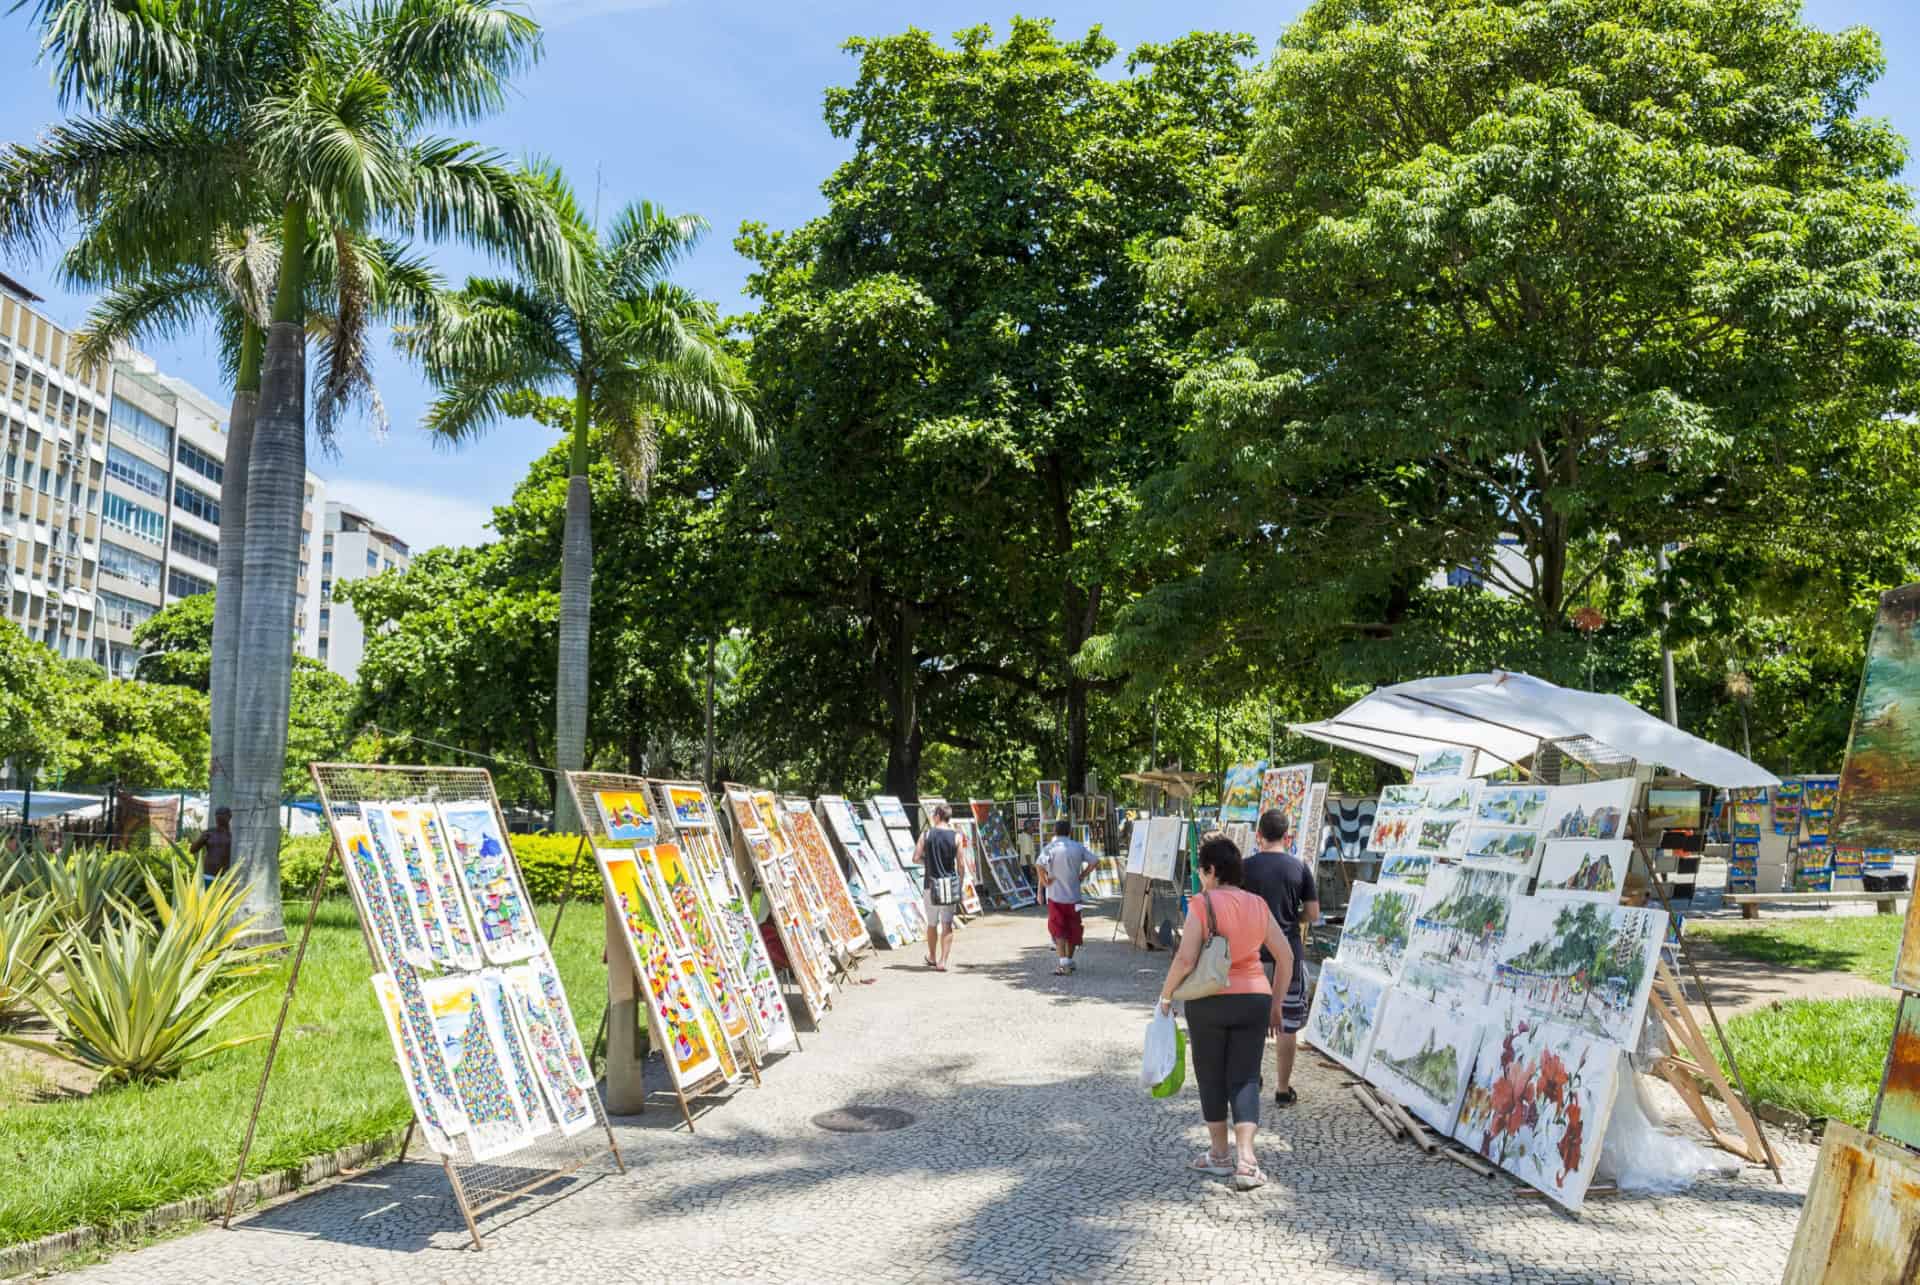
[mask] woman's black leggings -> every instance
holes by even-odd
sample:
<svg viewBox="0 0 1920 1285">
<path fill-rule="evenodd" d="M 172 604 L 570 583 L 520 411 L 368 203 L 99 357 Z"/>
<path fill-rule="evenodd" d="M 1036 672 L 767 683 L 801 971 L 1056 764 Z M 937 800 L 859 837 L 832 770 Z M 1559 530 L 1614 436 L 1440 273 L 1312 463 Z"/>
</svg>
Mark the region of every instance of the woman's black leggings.
<svg viewBox="0 0 1920 1285">
<path fill-rule="evenodd" d="M 1194 1074 L 1201 1101 L 1203 1118 L 1208 1123 L 1226 1122 L 1230 1106 L 1234 1123 L 1258 1124 L 1262 1063 L 1273 1000 L 1266 994 L 1223 994 L 1187 1001 L 1186 1014 Z"/>
</svg>

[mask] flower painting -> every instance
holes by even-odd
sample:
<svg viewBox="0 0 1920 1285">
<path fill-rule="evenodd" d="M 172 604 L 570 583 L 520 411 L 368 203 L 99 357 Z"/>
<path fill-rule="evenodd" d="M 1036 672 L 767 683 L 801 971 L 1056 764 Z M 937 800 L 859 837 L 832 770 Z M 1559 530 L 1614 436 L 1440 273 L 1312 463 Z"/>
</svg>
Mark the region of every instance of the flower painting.
<svg viewBox="0 0 1920 1285">
<path fill-rule="evenodd" d="M 597 791 L 594 795 L 608 838 L 615 841 L 650 843 L 656 838 L 658 830 L 643 788 L 629 791 Z"/>
<path fill-rule="evenodd" d="M 1417 837 L 1421 811 L 1416 807 L 1382 807 L 1377 810 L 1367 846 L 1373 852 L 1388 853 L 1413 849 Z"/>
<path fill-rule="evenodd" d="M 1466 1020 L 1407 991 L 1395 989 L 1386 997 L 1367 1065 L 1366 1079 L 1443 1135 L 1451 1136 L 1465 1093 L 1483 1030 L 1485 1014 L 1478 1020 Z"/>
<path fill-rule="evenodd" d="M 1594 1174 L 1618 1084 L 1620 1053 L 1614 1046 L 1522 1011 L 1490 1019 L 1483 1034 L 1453 1136 L 1461 1143 L 1536 1188 L 1567 1209 L 1578 1212 Z"/>
<path fill-rule="evenodd" d="M 1516 904 L 1509 928 L 1496 956 L 1492 980 L 1494 1002 L 1512 1002 L 1556 1021 L 1630 1049 L 1637 1044 L 1667 925 L 1667 914 L 1659 910 L 1547 898 L 1526 898 Z"/>
<path fill-rule="evenodd" d="M 1598 842 L 1583 840 L 1556 840 L 1544 844 L 1536 894 L 1543 897 L 1591 900 L 1611 905 L 1618 903 L 1632 856 L 1632 842 L 1627 840 Z"/>
<path fill-rule="evenodd" d="M 1322 965 L 1304 1032 L 1306 1042 L 1326 1053 L 1359 1077 L 1363 1075 L 1375 1036 L 1377 1020 L 1388 983 L 1374 974 L 1330 960 Z"/>
<path fill-rule="evenodd" d="M 1396 974 L 1407 945 L 1419 890 L 1411 887 L 1362 883 L 1352 885 L 1345 921 L 1337 953 L 1338 961 L 1350 967 L 1370 968 L 1389 978 Z"/>
</svg>

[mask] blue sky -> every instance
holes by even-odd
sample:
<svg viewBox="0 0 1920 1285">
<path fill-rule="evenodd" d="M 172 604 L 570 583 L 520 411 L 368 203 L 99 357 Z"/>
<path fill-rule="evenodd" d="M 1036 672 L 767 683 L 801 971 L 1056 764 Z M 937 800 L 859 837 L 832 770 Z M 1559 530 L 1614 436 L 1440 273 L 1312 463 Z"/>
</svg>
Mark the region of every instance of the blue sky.
<svg viewBox="0 0 1920 1285">
<path fill-rule="evenodd" d="M 680 277 L 731 313 L 744 311 L 747 264 L 731 250 L 733 234 L 745 219 L 790 228 L 821 210 L 820 185 L 846 152 L 820 120 L 821 93 L 851 78 L 853 63 L 839 48 L 850 35 L 882 35 L 916 25 L 942 35 L 985 21 L 1002 30 L 1015 11 L 1052 16 L 1061 32 L 1074 35 L 1099 22 L 1124 49 L 1198 28 L 1246 31 L 1268 49 L 1305 0 L 1182 0 L 1058 0 L 1050 5 L 1015 7 L 998 0 L 957 3 L 889 3 L 866 0 L 533 0 L 531 8 L 547 27 L 545 60 L 520 82 L 508 111 L 466 132 L 511 154 L 540 153 L 559 161 L 587 200 L 598 189 L 603 212 L 640 197 L 706 216 L 714 232 Z M 428 391 L 416 372 L 390 354 L 378 370 L 394 429 L 381 441 L 354 427 L 343 433 L 341 458 L 311 457 L 333 494 L 366 507 L 416 546 L 484 538 L 483 524 L 552 437 L 534 425 L 505 426 L 490 438 L 453 452 L 431 446 L 416 427 Z M 1865 23 L 1882 34 L 1890 67 L 1868 106 L 1911 138 L 1920 137 L 1920 11 L 1911 0 L 1807 0 L 1806 19 L 1826 29 Z M 24 13 L 0 11 L 0 141 L 27 140 L 60 116 Z M 162 364 L 225 402 L 214 351 L 203 339 L 154 347 Z M 68 326 L 80 322 L 89 301 L 60 291 L 50 263 L 0 260 L 0 268 L 48 297 L 51 314 Z M 442 248 L 434 256 L 452 280 L 482 265 L 466 255 Z"/>
</svg>

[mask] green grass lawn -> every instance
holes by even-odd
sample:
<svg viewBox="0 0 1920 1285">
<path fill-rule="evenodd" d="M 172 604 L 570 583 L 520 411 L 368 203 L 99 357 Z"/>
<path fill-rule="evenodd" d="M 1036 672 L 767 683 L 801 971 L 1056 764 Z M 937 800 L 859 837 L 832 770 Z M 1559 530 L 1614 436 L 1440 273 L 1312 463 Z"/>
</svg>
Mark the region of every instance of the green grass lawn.
<svg viewBox="0 0 1920 1285">
<path fill-rule="evenodd" d="M 84 1224 L 108 1227 L 172 1201 L 217 1190 L 230 1181 L 266 1051 L 266 1041 L 206 1058 L 170 1084 L 103 1090 L 83 1099 L 0 1103 L 0 1245 L 16 1243 Z M 250 1156 L 250 1175 L 286 1168 L 309 1156 L 378 1137 L 405 1125 L 411 1114 L 368 979 L 370 965 L 350 903 L 340 900 L 322 903 Z M 605 1008 L 604 920 L 593 902 L 570 906 L 554 949 L 583 1042 L 591 1040 Z M 220 1036 L 272 1031 L 289 967 L 284 963 L 261 990 L 229 1018 Z M 289 932 L 296 934 L 306 906 L 288 904 Z M 540 910 L 542 928 L 551 924 L 552 907 Z"/>
<path fill-rule="evenodd" d="M 1814 1117 L 1835 1118 L 1865 1129 L 1870 1117 L 1891 1041 L 1896 1001 L 1890 998 L 1789 1001 L 1740 1015 L 1726 1025 L 1749 1093 L 1755 1098 Z"/>
<path fill-rule="evenodd" d="M 1787 966 L 1847 972 L 1890 985 L 1903 916 L 1874 914 L 1826 918 L 1785 918 L 1773 920 L 1711 922 L 1691 921 L 1686 929 L 1690 937 L 1708 939 L 1715 947 L 1742 958 Z"/>
</svg>

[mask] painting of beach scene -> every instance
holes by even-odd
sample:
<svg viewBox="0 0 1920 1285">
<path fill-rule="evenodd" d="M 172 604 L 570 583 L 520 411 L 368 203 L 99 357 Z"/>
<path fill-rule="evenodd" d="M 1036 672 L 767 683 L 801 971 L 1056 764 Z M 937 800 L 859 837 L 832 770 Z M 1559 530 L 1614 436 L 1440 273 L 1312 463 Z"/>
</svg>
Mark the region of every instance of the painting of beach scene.
<svg viewBox="0 0 1920 1285">
<path fill-rule="evenodd" d="M 1472 751 L 1458 746 L 1442 746 L 1427 750 L 1417 756 L 1414 771 L 1414 781 L 1420 781 L 1432 778 L 1463 777 L 1467 775 Z"/>
<path fill-rule="evenodd" d="M 1536 895 L 1591 900 L 1611 904 L 1618 903 L 1632 856 L 1632 842 L 1625 840 L 1597 842 L 1585 840 L 1555 840 L 1544 844 Z"/>
<path fill-rule="evenodd" d="M 1524 884 L 1522 876 L 1513 872 L 1461 865 L 1444 865 L 1435 867 L 1422 892 L 1406 948 L 1409 959 L 1438 964 L 1468 976 L 1484 978 L 1490 973 L 1493 961 L 1507 934 L 1515 900 Z"/>
<path fill-rule="evenodd" d="M 1534 829 L 1476 824 L 1470 827 L 1462 854 L 1462 860 L 1469 865 L 1484 865 L 1530 876 L 1539 855 L 1540 839 Z"/>
<path fill-rule="evenodd" d="M 1494 1002 L 1508 999 L 1556 1021 L 1628 1048 L 1636 1046 L 1666 929 L 1667 914 L 1657 910 L 1545 898 L 1526 898 L 1517 903 L 1495 961 L 1492 981 Z"/>
<path fill-rule="evenodd" d="M 1394 883 L 1420 887 L 1426 883 L 1433 865 L 1433 855 L 1414 852 L 1401 852 L 1387 855 L 1382 861 L 1378 876 L 1380 884 Z"/>
<path fill-rule="evenodd" d="M 1352 885 L 1345 921 L 1336 957 L 1345 965 L 1374 969 L 1389 978 L 1397 972 L 1402 954 L 1406 949 L 1415 909 L 1420 897 L 1419 889 L 1403 886 L 1386 886 L 1363 882 Z"/>
<path fill-rule="evenodd" d="M 1364 1076 L 1383 999 L 1389 984 L 1379 977 L 1333 960 L 1322 965 L 1304 1032 L 1306 1042 L 1322 1051 L 1358 1076 Z"/>
</svg>

